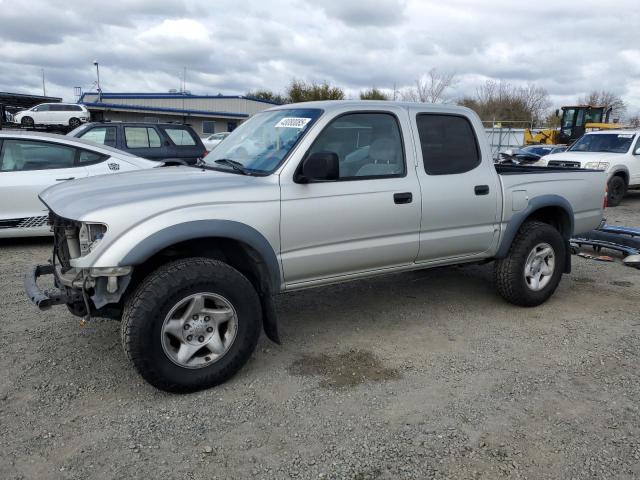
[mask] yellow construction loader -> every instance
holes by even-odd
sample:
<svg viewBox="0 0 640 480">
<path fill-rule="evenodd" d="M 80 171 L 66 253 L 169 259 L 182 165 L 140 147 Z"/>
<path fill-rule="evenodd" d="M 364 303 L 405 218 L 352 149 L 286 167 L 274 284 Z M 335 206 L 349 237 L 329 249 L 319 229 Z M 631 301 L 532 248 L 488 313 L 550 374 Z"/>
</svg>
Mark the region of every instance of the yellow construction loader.
<svg viewBox="0 0 640 480">
<path fill-rule="evenodd" d="M 570 144 L 580 137 L 586 132 L 595 130 L 621 128 L 620 124 L 608 122 L 612 108 L 604 106 L 578 105 L 576 106 L 565 106 L 561 107 L 562 112 L 559 129 L 549 129 L 535 130 L 525 129 L 524 136 L 524 143 L 528 145 L 531 144 Z M 560 110 L 556 110 L 556 116 L 560 116 Z"/>
</svg>

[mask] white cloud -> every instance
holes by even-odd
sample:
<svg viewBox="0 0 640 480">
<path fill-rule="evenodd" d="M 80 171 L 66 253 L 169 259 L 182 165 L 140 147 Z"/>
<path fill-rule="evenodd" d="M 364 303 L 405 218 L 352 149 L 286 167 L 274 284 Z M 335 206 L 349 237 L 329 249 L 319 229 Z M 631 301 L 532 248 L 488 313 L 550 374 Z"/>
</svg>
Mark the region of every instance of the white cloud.
<svg viewBox="0 0 640 480">
<path fill-rule="evenodd" d="M 548 89 L 556 106 L 574 101 L 590 90 L 610 89 L 629 101 L 631 112 L 639 109 L 640 50 L 637 33 L 640 17 L 637 0 L 618 0 L 614 8 L 605 2 L 590 0 L 541 0 L 534 5 L 504 0 L 451 0 L 447 1 L 395 0 L 362 1 L 348 0 L 251 0 L 244 2 L 233 0 L 204 1 L 132 0 L 65 2 L 22 0 L 20 9 L 10 7 L 14 0 L 0 0 L 0 90 L 41 93 L 40 68 L 45 68 L 48 92 L 73 100 L 73 86 L 90 87 L 95 78 L 92 59 L 99 58 L 103 88 L 107 91 L 163 91 L 178 87 L 181 68 L 187 67 L 187 86 L 192 92 L 238 94 L 257 88 L 282 90 L 292 78 L 337 83 L 355 96 L 360 89 L 375 86 L 388 89 L 409 85 L 431 67 L 457 74 L 456 95 L 472 94 L 485 79 L 499 79 L 518 84 L 534 83 Z"/>
</svg>

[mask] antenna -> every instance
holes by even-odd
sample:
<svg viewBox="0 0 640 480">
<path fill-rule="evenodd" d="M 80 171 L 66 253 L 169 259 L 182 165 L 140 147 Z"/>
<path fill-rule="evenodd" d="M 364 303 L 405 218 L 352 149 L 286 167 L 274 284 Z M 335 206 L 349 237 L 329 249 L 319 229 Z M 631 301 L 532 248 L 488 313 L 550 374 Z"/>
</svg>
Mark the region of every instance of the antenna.
<svg viewBox="0 0 640 480">
<path fill-rule="evenodd" d="M 43 96 L 47 97 L 46 96 L 46 90 L 45 79 L 44 68 L 41 69 L 42 77 L 42 82 Z"/>
</svg>

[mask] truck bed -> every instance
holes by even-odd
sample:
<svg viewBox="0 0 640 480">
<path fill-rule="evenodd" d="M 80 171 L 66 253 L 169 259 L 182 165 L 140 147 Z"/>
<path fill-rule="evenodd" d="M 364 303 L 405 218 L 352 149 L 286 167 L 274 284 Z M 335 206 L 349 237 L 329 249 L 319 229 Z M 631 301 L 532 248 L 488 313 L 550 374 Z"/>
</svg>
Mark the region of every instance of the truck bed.
<svg viewBox="0 0 640 480">
<path fill-rule="evenodd" d="M 602 208 L 606 185 L 606 174 L 602 171 L 576 168 L 506 165 L 496 164 L 495 167 L 502 185 L 503 192 L 503 222 L 508 223 L 514 218 L 524 214 L 532 209 L 540 208 L 548 204 L 565 204 L 567 210 L 572 211 L 574 218 L 574 233 L 581 233 L 595 228 L 600 222 L 602 218 Z"/>
</svg>

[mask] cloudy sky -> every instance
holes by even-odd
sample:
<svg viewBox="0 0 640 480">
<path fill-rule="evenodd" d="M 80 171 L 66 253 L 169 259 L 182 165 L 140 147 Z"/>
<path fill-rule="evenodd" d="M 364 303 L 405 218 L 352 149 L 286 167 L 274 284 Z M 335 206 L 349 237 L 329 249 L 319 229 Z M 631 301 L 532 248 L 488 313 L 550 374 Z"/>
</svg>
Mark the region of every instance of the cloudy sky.
<svg viewBox="0 0 640 480">
<path fill-rule="evenodd" d="M 94 58 L 99 61 L 103 92 L 161 92 L 180 87 L 180 76 L 184 66 L 187 70 L 187 89 L 200 94 L 242 94 L 258 87 L 281 91 L 292 78 L 335 83 L 355 97 L 360 89 L 375 86 L 389 89 L 408 85 L 431 68 L 454 73 L 458 81 L 452 96 L 471 94 L 487 79 L 500 79 L 516 84 L 534 83 L 547 89 L 555 106 L 576 101 L 579 96 L 593 89 L 608 89 L 622 96 L 629 105 L 630 114 L 640 111 L 640 7 L 637 0 L 596 1 L 540 0 L 535 2 L 454 0 L 441 1 L 395 0 L 358 1 L 352 0 L 218 0 L 214 1 L 120 0 L 100 1 L 0 0 L 0 91 L 42 94 L 42 68 L 45 72 L 47 93 L 75 101 L 73 87 L 79 86 L 88 91 L 95 80 Z"/>
</svg>

